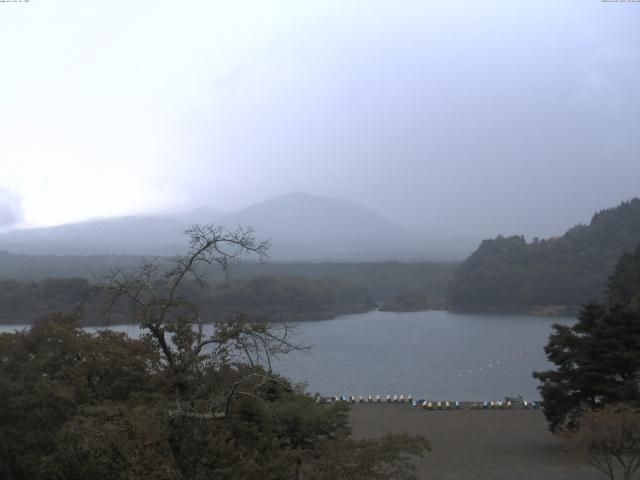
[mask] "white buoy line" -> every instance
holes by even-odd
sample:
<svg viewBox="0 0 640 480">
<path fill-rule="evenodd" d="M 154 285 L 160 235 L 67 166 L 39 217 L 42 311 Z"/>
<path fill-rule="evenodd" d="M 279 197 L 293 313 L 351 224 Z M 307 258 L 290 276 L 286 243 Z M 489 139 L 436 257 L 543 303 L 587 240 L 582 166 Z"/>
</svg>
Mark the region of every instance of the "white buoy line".
<svg viewBox="0 0 640 480">
<path fill-rule="evenodd" d="M 518 359 L 523 357 L 530 353 L 540 350 L 540 348 L 532 347 L 522 351 L 511 354 L 504 357 L 504 359 L 497 359 L 484 365 L 477 367 L 478 372 L 485 371 L 491 368 L 498 367 L 511 360 Z M 457 374 L 458 377 L 460 377 L 474 374 L 474 369 L 466 369 Z"/>
</svg>

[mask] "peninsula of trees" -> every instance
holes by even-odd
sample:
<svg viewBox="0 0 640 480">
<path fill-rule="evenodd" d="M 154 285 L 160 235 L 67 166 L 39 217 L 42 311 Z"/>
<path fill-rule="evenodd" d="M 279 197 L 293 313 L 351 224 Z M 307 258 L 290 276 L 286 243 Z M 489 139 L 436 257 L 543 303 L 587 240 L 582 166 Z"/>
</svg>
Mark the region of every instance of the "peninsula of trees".
<svg viewBox="0 0 640 480">
<path fill-rule="evenodd" d="M 589 225 L 577 225 L 558 238 L 536 239 L 528 243 L 522 236 L 498 237 L 492 240 L 485 240 L 473 254 L 458 267 L 448 287 L 448 303 L 455 308 L 512 308 L 520 310 L 529 310 L 543 307 L 558 306 L 557 313 L 572 311 L 577 306 L 591 300 L 600 300 L 608 278 L 622 253 L 634 250 L 640 241 L 640 198 L 635 198 L 614 208 L 602 210 L 594 215 Z"/>
</svg>

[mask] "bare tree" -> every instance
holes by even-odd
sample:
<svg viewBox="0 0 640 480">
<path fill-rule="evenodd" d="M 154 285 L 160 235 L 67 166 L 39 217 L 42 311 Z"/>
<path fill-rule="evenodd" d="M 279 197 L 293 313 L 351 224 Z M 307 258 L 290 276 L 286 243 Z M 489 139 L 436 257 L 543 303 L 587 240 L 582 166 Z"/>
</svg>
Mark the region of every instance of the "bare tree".
<svg viewBox="0 0 640 480">
<path fill-rule="evenodd" d="M 253 230 L 239 228 L 229 232 L 221 226 L 195 225 L 184 232 L 190 237 L 190 246 L 187 254 L 167 259 L 156 258 L 143 261 L 137 268 L 129 270 L 120 269 L 112 270 L 101 287 L 112 294 L 111 305 L 126 300 L 130 305 L 136 321 L 145 332 L 145 338 L 155 344 L 161 353 L 166 368 L 172 376 L 179 393 L 185 398 L 189 387 L 207 367 L 240 364 L 249 365 L 250 372 L 231 387 L 229 392 L 220 392 L 226 414 L 233 398 L 242 394 L 241 385 L 265 376 L 255 371 L 259 365 L 271 377 L 271 360 L 274 355 L 304 348 L 291 342 L 291 327 L 283 322 L 275 322 L 267 318 L 248 318 L 242 314 L 228 319 L 211 321 L 198 303 L 197 294 L 206 288 L 206 267 L 219 267 L 228 276 L 233 268 L 243 257 L 253 255 L 263 262 L 267 256 L 269 241 L 256 241 Z M 213 333 L 205 334 L 204 323 L 213 323 Z"/>
<path fill-rule="evenodd" d="M 583 413 L 578 430 L 564 434 L 571 445 L 586 454 L 591 464 L 605 475 L 612 480 L 619 478 L 630 480 L 640 466 L 640 411 L 623 405 L 609 405 L 600 410 L 587 410 Z"/>
</svg>

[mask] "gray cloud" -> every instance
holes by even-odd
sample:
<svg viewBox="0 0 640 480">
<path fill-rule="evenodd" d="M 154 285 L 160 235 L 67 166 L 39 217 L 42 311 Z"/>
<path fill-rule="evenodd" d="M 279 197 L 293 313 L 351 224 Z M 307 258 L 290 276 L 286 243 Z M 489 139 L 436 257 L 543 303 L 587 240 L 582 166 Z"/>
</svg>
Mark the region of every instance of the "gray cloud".
<svg viewBox="0 0 640 480">
<path fill-rule="evenodd" d="M 51 223 L 165 208 L 180 202 L 232 210 L 288 192 L 299 191 L 357 201 L 416 230 L 436 236 L 513 234 L 545 236 L 559 234 L 577 222 L 588 222 L 593 212 L 640 194 L 640 136 L 636 133 L 640 109 L 640 11 L 637 4 L 614 4 L 592 0 L 468 1 L 456 2 L 401 0 L 394 2 L 352 0 L 215 2 L 195 0 L 190 8 L 177 8 L 175 4 L 142 0 L 125 11 L 112 6 L 39 4 L 28 22 L 11 12 L 0 18 L 0 51 L 11 74 L 0 77 L 0 88 L 8 92 L 0 116 L 2 182 L 22 196 L 27 222 Z"/>
<path fill-rule="evenodd" d="M 593 212 L 640 194 L 640 137 L 633 132 L 640 110 L 640 65 L 638 61 L 640 8 L 617 11 L 597 3 L 518 2 L 518 6 L 491 2 L 465 3 L 469 11 L 434 10 L 407 1 L 385 15 L 382 8 L 373 6 L 368 16 L 348 18 L 349 12 L 316 18 L 313 25 L 305 25 L 304 35 L 285 31 L 275 41 L 280 55 L 267 50 L 264 57 L 242 67 L 228 83 L 213 86 L 218 99 L 197 117 L 195 148 L 191 161 L 199 166 L 200 176 L 187 178 L 185 185 L 197 200 L 226 208 L 245 204 L 285 192 L 299 190 L 356 200 L 421 231 L 445 235 L 516 233 L 545 236 L 558 234 L 578 222 L 588 222 Z M 219 179 L 215 193 L 210 187 L 213 178 Z"/>
<path fill-rule="evenodd" d="M 20 199 L 5 188 L 0 186 L 0 229 L 2 229 L 13 226 L 23 219 L 23 214 L 20 203 Z"/>
</svg>

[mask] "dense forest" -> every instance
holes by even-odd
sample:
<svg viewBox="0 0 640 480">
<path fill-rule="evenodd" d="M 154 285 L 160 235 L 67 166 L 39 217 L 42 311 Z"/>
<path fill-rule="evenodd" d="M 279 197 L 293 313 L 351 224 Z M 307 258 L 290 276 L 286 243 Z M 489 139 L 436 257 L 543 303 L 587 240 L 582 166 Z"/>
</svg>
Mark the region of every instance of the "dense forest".
<svg viewBox="0 0 640 480">
<path fill-rule="evenodd" d="M 394 262 L 372 263 L 246 263 L 235 266 L 229 279 L 214 269 L 205 271 L 209 284 L 205 291 L 197 293 L 199 303 L 207 306 L 207 311 L 211 318 L 242 312 L 274 315 L 290 320 L 329 319 L 341 314 L 366 311 L 381 305 L 390 310 L 415 310 L 427 305 L 443 305 L 446 287 L 456 265 L 424 262 L 412 264 Z M 0 323 L 30 323 L 44 317 L 48 312 L 80 313 L 83 323 L 101 325 L 108 317 L 113 324 L 125 321 L 127 312 L 120 309 L 107 312 L 108 300 L 96 287 L 110 270 L 117 267 L 132 268 L 144 261 L 144 257 L 128 256 L 29 256 L 0 252 Z"/>
<path fill-rule="evenodd" d="M 349 282 L 322 278 L 309 278 L 294 276 L 258 276 L 250 279 L 216 282 L 201 290 L 195 286 L 186 289 L 190 299 L 203 306 L 207 314 L 206 321 L 213 321 L 240 313 L 274 316 L 282 320 L 303 320 L 332 318 L 340 314 L 366 311 L 372 309 L 375 305 L 364 287 Z M 31 323 L 45 317 L 49 312 L 59 312 L 79 315 L 83 324 L 97 325 L 122 323 L 130 321 L 131 313 L 126 304 L 111 306 L 106 292 L 82 278 L 62 279 L 47 278 L 39 282 L 0 281 L 0 323 Z"/>
<path fill-rule="evenodd" d="M 386 262 L 296 262 L 286 263 L 269 261 L 265 263 L 247 261 L 233 267 L 232 279 L 245 280 L 258 276 L 294 276 L 315 278 L 322 277 L 337 279 L 359 284 L 365 287 L 377 302 L 383 302 L 399 294 L 409 291 L 428 293 L 430 297 L 445 298 L 446 287 L 458 263 L 418 262 L 409 263 L 392 261 Z M 144 256 L 114 255 L 22 255 L 0 250 L 0 280 L 20 280 L 39 281 L 45 278 L 86 278 L 93 282 L 94 278 L 103 276 L 113 268 L 129 268 L 134 267 L 144 260 Z M 210 269 L 207 273 L 209 279 L 214 282 L 225 280 L 224 275 L 214 269 Z"/>
<path fill-rule="evenodd" d="M 448 287 L 448 300 L 452 307 L 499 307 L 576 306 L 593 299 L 600 299 L 606 285 L 608 276 L 612 271 L 618 258 L 626 252 L 634 250 L 640 242 L 640 199 L 635 198 L 616 207 L 600 211 L 594 215 L 589 225 L 579 225 L 569 230 L 561 237 L 540 240 L 536 238 L 528 243 L 522 236 L 498 237 L 492 240 L 485 240 L 473 254 L 458 267 Z"/>
</svg>

